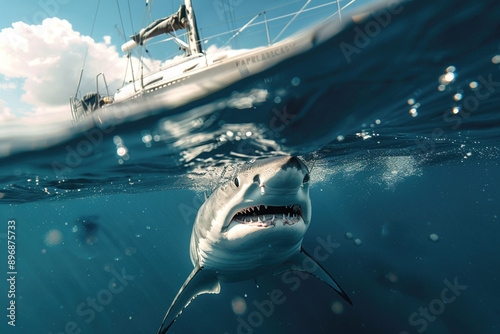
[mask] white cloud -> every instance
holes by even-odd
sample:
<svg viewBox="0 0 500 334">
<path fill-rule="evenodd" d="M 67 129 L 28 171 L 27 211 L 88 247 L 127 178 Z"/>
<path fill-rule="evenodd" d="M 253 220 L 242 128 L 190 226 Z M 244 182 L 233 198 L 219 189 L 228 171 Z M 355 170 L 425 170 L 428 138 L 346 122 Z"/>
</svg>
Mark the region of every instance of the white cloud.
<svg viewBox="0 0 500 334">
<path fill-rule="evenodd" d="M 43 121 L 70 119 L 69 97 L 74 95 L 85 53 L 88 47 L 88 53 L 81 87 L 83 95 L 88 91 L 95 90 L 95 75 L 101 72 L 105 73 L 108 84 L 115 82 L 121 82 L 127 61 L 125 56 L 119 54 L 114 46 L 109 45 L 112 39 L 108 36 L 104 36 L 104 41 L 100 43 L 95 42 L 92 38 L 82 35 L 74 30 L 68 21 L 57 18 L 48 18 L 43 21 L 41 25 L 29 25 L 22 22 L 13 23 L 12 27 L 0 30 L 0 53 L 2 57 L 0 64 L 0 73 L 7 78 L 19 78 L 24 80 L 22 100 L 34 106 L 32 119 Z M 16 88 L 7 83 L 5 88 Z M 7 113 L 5 106 L 0 115 Z M 0 83 L 0 89 L 4 85 Z"/>
<path fill-rule="evenodd" d="M 5 101 L 4 101 L 0 99 L 0 122 L 2 122 L 2 123 L 8 120 L 14 119 L 15 118 L 13 114 L 11 113 L 11 109 L 5 105 Z"/>
<path fill-rule="evenodd" d="M 232 50 L 231 46 L 229 46 L 219 47 L 214 44 L 212 45 L 210 45 L 206 51 L 207 54 L 214 54 L 225 51 L 228 51 Z"/>
<path fill-rule="evenodd" d="M 0 90 L 9 90 L 16 89 L 17 87 L 17 85 L 15 83 L 11 82 L 0 82 Z"/>
</svg>

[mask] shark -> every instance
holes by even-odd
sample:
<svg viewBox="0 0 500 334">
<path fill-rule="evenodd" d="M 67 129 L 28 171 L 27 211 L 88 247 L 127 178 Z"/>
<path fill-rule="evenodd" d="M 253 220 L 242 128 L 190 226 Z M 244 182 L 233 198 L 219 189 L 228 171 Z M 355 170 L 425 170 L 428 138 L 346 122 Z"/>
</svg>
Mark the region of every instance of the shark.
<svg viewBox="0 0 500 334">
<path fill-rule="evenodd" d="M 199 209 L 193 226 L 190 243 L 190 257 L 194 268 L 180 289 L 168 310 L 157 334 L 165 334 L 183 311 L 197 296 L 208 293 L 217 294 L 221 291 L 221 283 L 249 280 L 265 274 L 278 275 L 285 272 L 295 270 L 307 272 L 325 283 L 338 293 L 345 301 L 352 305 L 352 301 L 327 271 L 310 255 L 302 248 L 302 241 L 311 221 L 310 173 L 306 165 L 300 158 L 291 156 L 280 156 L 262 159 L 254 159 L 246 163 L 227 181 L 217 188 Z M 311 266 L 311 260 L 315 265 Z"/>
</svg>

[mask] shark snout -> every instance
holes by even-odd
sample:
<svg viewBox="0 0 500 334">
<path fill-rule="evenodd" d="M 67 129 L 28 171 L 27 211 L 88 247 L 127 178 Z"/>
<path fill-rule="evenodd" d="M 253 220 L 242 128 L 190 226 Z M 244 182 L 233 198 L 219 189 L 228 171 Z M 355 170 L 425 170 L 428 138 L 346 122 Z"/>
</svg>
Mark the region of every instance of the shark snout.
<svg viewBox="0 0 500 334">
<path fill-rule="evenodd" d="M 288 157 L 284 160 L 287 161 L 283 164 L 282 169 L 295 168 L 299 170 L 301 169 L 305 169 L 305 167 L 303 163 L 296 157 Z"/>
<path fill-rule="evenodd" d="M 270 185 L 262 185 L 261 188 L 261 194 L 262 196 L 267 195 L 275 195 L 288 196 L 288 195 L 292 196 L 297 195 L 299 191 L 301 188 L 301 186 L 293 187 L 288 184 L 283 184 L 275 185 L 277 184 L 272 184 Z"/>
<path fill-rule="evenodd" d="M 307 168 L 300 160 L 295 157 L 279 157 L 275 163 L 275 173 L 266 177 L 261 177 L 259 185 L 262 189 L 262 193 L 267 193 L 276 192 L 284 194 L 296 194 L 303 185 L 309 181 L 309 172 Z"/>
</svg>

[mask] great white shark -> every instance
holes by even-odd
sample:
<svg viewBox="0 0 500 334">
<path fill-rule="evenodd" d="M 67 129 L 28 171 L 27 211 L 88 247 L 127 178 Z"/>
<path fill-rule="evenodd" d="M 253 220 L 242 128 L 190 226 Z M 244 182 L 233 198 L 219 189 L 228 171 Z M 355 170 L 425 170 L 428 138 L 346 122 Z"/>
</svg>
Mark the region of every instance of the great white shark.
<svg viewBox="0 0 500 334">
<path fill-rule="evenodd" d="M 309 183 L 310 177 L 308 168 L 298 157 L 284 156 L 253 160 L 243 165 L 235 176 L 215 190 L 199 209 L 192 231 L 190 246 L 190 255 L 194 268 L 177 294 L 166 314 L 158 333 L 164 334 L 193 299 L 201 294 L 208 293 L 216 294 L 220 292 L 222 282 L 234 282 L 248 280 L 267 273 L 279 274 L 291 270 L 295 270 L 307 272 L 326 283 L 348 302 L 352 304 L 351 300 L 325 269 L 302 248 L 302 241 L 311 221 L 311 202 L 309 194 Z M 311 261 L 317 265 L 311 266 Z"/>
</svg>

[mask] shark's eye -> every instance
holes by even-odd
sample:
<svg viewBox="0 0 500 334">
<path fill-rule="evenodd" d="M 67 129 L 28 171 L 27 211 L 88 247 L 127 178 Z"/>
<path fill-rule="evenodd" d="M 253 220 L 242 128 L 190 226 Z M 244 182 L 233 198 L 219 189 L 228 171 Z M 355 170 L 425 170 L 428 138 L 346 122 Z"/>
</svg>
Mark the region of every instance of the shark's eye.
<svg viewBox="0 0 500 334">
<path fill-rule="evenodd" d="M 253 182 L 258 183 L 256 184 L 260 185 L 260 177 L 258 174 L 253 178 Z"/>
<path fill-rule="evenodd" d="M 305 183 L 309 182 L 310 178 L 309 174 L 307 174 L 304 176 L 303 183 Z"/>
<path fill-rule="evenodd" d="M 239 187 L 240 183 L 239 177 L 237 177 L 234 179 L 234 183 L 236 187 Z"/>
</svg>

